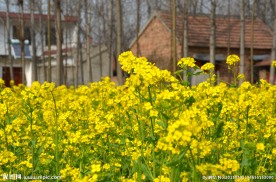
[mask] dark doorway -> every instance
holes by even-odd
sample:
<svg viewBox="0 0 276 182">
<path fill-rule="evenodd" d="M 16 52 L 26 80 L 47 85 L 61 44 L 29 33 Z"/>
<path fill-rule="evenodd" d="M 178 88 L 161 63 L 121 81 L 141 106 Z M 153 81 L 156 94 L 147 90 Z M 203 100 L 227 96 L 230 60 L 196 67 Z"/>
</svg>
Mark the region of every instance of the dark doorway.
<svg viewBox="0 0 276 182">
<path fill-rule="evenodd" d="M 17 85 L 21 83 L 22 83 L 22 68 L 20 67 L 14 67 L 13 69 L 14 75 L 14 79 L 15 85 Z M 11 82 L 10 73 L 10 68 L 8 67 L 3 67 L 3 77 L 2 77 L 5 82 L 5 85 L 8 87 L 10 87 L 10 80 Z"/>
</svg>

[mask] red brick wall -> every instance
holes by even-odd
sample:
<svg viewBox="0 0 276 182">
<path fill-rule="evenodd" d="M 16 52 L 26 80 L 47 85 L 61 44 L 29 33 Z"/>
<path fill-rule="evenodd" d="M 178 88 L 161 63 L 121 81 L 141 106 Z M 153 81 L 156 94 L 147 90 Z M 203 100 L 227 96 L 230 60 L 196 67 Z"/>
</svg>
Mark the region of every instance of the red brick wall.
<svg viewBox="0 0 276 182">
<path fill-rule="evenodd" d="M 159 68 L 171 70 L 172 69 L 171 60 L 171 34 L 167 27 L 157 18 L 155 16 L 150 23 L 143 32 L 138 41 L 139 43 L 140 50 L 141 56 L 148 58 L 148 60 L 156 64 Z M 135 42 L 131 48 L 130 48 L 133 53 L 133 54 L 137 56 L 137 43 Z M 179 54 L 178 58 L 180 58 L 181 47 L 179 42 L 177 48 L 178 56 Z"/>
</svg>

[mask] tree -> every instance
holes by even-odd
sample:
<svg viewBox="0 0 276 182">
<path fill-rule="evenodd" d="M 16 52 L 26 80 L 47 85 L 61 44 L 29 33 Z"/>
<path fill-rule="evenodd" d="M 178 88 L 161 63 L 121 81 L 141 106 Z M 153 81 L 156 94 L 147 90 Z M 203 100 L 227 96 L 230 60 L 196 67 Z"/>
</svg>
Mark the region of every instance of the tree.
<svg viewBox="0 0 276 182">
<path fill-rule="evenodd" d="M 104 76 L 101 74 L 103 73 L 102 66 L 103 68 L 102 61 L 102 38 L 103 36 L 101 35 L 105 34 L 105 30 L 102 30 L 102 28 L 105 29 L 105 23 L 104 10 L 104 6 L 102 2 L 98 0 L 97 6 L 98 24 L 97 22 L 98 26 L 98 42 L 99 58 L 100 75 L 100 77 Z"/>
<path fill-rule="evenodd" d="M 244 74 L 244 68 L 245 62 L 244 64 L 245 59 L 244 61 L 245 49 L 245 30 L 244 13 L 244 0 L 240 0 L 240 71 L 239 69 L 240 74 Z"/>
<path fill-rule="evenodd" d="M 45 81 L 47 78 L 47 74 L 45 64 L 45 57 L 43 53 L 44 49 L 44 29 L 42 16 L 39 16 L 39 26 L 40 40 L 41 44 L 42 58 L 41 56 L 42 60 L 42 62 L 43 80 Z M 39 14 L 42 15 L 43 13 L 42 5 L 43 5 L 42 1 L 44 0 L 40 0 L 39 2 L 38 9 Z"/>
<path fill-rule="evenodd" d="M 210 16 L 211 22 L 211 26 L 210 43 L 210 62 L 215 65 L 215 50 L 216 44 L 215 46 L 216 34 L 216 24 L 215 20 L 216 16 L 215 18 L 216 12 L 216 0 L 211 0 L 211 11 Z"/>
<path fill-rule="evenodd" d="M 176 51 L 177 53 L 176 48 L 176 0 L 171 0 L 171 6 L 172 22 L 172 27 L 171 44 L 171 53 L 172 65 L 173 63 L 172 68 L 173 74 L 176 70 Z"/>
<path fill-rule="evenodd" d="M 24 49 L 25 45 L 25 38 L 24 33 L 25 35 L 24 28 L 25 30 L 24 23 L 24 17 L 22 16 L 24 16 L 23 12 L 24 14 L 24 9 L 23 4 L 24 6 L 24 1 L 22 0 L 18 0 L 18 5 L 20 8 L 20 30 L 21 28 L 20 37 L 20 41 L 21 53 L 21 57 L 22 73 L 22 82 L 23 84 L 27 83 L 25 81 L 25 47 Z"/>
<path fill-rule="evenodd" d="M 159 11 L 162 7 L 162 5 L 163 1 L 161 0 L 146 0 L 147 16 L 148 20 L 151 16 L 153 11 Z M 170 3 L 169 6 L 167 7 L 170 7 Z"/>
<path fill-rule="evenodd" d="M 51 0 L 48 0 L 48 5 L 47 9 L 48 13 L 47 28 L 47 37 L 48 41 L 47 39 L 48 47 L 48 60 L 47 75 L 47 81 L 50 82 L 52 81 L 52 77 L 51 72 L 52 72 L 51 63 Z"/>
<path fill-rule="evenodd" d="M 117 77 L 118 83 L 119 85 L 123 84 L 123 76 L 121 68 L 118 60 L 118 56 L 120 55 L 121 51 L 121 42 L 122 26 L 122 17 L 121 4 L 121 0 L 116 0 L 116 15 L 117 27 L 116 25 L 117 35 L 116 47 L 117 57 Z"/>
<path fill-rule="evenodd" d="M 77 10 L 77 14 L 78 18 L 77 23 L 77 40 L 76 47 L 77 45 L 76 50 L 76 57 L 75 72 L 75 87 L 77 87 L 79 83 L 79 74 L 80 58 L 80 45 L 79 47 L 80 43 L 80 17 L 81 19 L 80 14 L 80 1 L 78 1 Z"/>
<path fill-rule="evenodd" d="M 91 45 L 89 44 L 93 43 L 90 41 L 92 40 L 91 35 L 91 26 L 90 22 L 91 16 L 91 12 L 90 12 L 92 8 L 92 2 L 89 3 L 88 0 L 86 0 L 84 1 L 85 5 L 85 14 L 86 30 L 86 58 L 88 65 L 88 70 L 89 82 L 93 81 L 92 70 L 92 62 L 90 54 L 91 50 Z M 88 12 L 89 9 L 89 14 Z"/>
<path fill-rule="evenodd" d="M 136 0 L 136 8 L 137 6 L 136 13 L 136 22 L 137 20 L 136 29 L 136 40 L 137 48 L 136 53 L 138 57 L 139 57 L 141 53 L 140 50 L 139 40 L 140 24 L 140 0 Z"/>
<path fill-rule="evenodd" d="M 81 34 L 81 2 L 83 1 L 78 1 L 77 16 L 78 16 L 77 27 L 77 53 L 76 58 L 77 56 L 76 73 L 76 82 L 75 86 L 78 86 L 79 82 L 79 75 L 80 77 L 80 84 L 83 84 L 84 82 L 83 64 L 82 57 L 82 53 L 81 38 L 80 34 Z M 79 71 L 80 68 L 80 73 Z"/>
<path fill-rule="evenodd" d="M 274 2 L 274 10 L 273 25 L 273 36 L 272 49 L 271 58 L 272 60 L 276 60 L 276 2 Z M 269 80 L 271 84 L 274 84 L 275 73 L 275 69 L 274 66 L 271 65 L 270 70 L 270 80 Z"/>
<path fill-rule="evenodd" d="M 109 26 L 109 42 L 108 46 L 109 50 L 109 65 L 110 63 L 109 74 L 111 78 L 113 75 L 113 68 L 112 64 L 113 58 L 113 46 L 114 48 L 113 44 L 114 34 L 113 32 L 114 28 L 114 12 L 113 10 L 114 2 L 113 0 L 109 0 L 109 23 L 110 21 Z"/>
<path fill-rule="evenodd" d="M 6 27 L 8 42 L 8 59 L 10 63 L 10 76 L 11 80 L 14 80 L 13 65 L 13 61 L 11 53 L 11 47 L 10 43 L 11 39 L 10 32 L 10 15 L 9 0 L 5 0 L 6 6 Z"/>
<path fill-rule="evenodd" d="M 252 84 L 254 81 L 254 73 L 253 60 L 254 62 L 253 58 L 254 52 L 253 54 L 254 40 L 254 27 L 255 11 L 255 0 L 253 0 L 251 15 L 251 37 L 250 52 L 250 80 Z"/>
<path fill-rule="evenodd" d="M 79 58 L 80 72 L 81 80 L 81 84 L 84 84 L 84 72 L 83 63 L 82 44 L 80 38 L 79 36 L 79 43 L 77 46 L 79 47 Z M 81 23 L 81 13 L 82 5 L 82 1 L 78 1 L 78 15 L 79 19 L 78 24 L 79 30 L 78 37 L 79 35 L 80 37 Z"/>
<path fill-rule="evenodd" d="M 56 58 L 57 66 L 57 73 L 56 71 L 57 77 L 57 82 L 56 82 L 58 86 L 62 85 L 63 83 L 63 76 L 62 76 L 63 71 L 62 50 L 62 39 L 61 22 L 61 0 L 55 0 L 55 25 L 56 29 L 57 49 L 57 60 Z"/>
<path fill-rule="evenodd" d="M 35 28 L 34 15 L 34 0 L 31 0 L 30 4 L 31 14 L 31 34 L 32 50 L 33 55 L 32 59 L 33 65 L 32 63 L 33 77 L 34 80 L 38 80 L 37 65 L 36 48 Z"/>
<path fill-rule="evenodd" d="M 188 3 L 189 5 L 188 0 L 183 0 L 183 32 L 182 49 L 182 57 L 188 57 Z"/>
</svg>

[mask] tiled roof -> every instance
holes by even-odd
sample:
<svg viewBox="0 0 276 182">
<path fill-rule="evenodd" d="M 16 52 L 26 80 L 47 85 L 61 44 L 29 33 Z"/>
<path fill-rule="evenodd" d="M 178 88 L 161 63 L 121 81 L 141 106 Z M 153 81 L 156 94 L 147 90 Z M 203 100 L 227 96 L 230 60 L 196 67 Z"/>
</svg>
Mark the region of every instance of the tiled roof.
<svg viewBox="0 0 276 182">
<path fill-rule="evenodd" d="M 65 22 L 75 22 L 77 21 L 77 17 L 76 16 L 72 16 L 66 15 L 62 17 L 62 21 Z M 46 14 L 34 14 L 34 19 L 36 20 L 40 20 L 38 19 L 42 18 L 42 20 L 46 20 L 48 19 L 48 15 Z M 17 20 L 20 19 L 21 15 L 20 13 L 16 13 L 12 12 L 10 13 L 9 14 L 10 18 L 13 19 Z M 31 14 L 29 13 L 23 13 L 24 20 L 30 20 L 31 18 Z M 6 12 L 0 12 L 0 18 L 6 18 Z M 55 16 L 53 15 L 52 14 L 50 18 L 53 22 L 55 20 Z"/>
<path fill-rule="evenodd" d="M 228 17 L 224 16 L 216 16 L 216 47 L 228 47 L 228 36 L 230 32 L 230 48 L 240 48 L 240 22 L 239 17 L 231 17 L 228 21 Z M 209 15 L 199 15 L 197 16 L 189 16 L 188 21 L 189 30 L 188 35 L 188 46 L 209 47 L 210 28 L 211 22 Z M 268 25 L 267 26 L 264 22 L 257 18 L 254 22 L 254 49 L 272 49 L 272 32 Z M 251 19 L 245 19 L 245 48 L 250 48 L 251 42 Z M 164 23 L 170 30 L 172 26 L 172 22 L 171 15 L 169 12 L 160 11 L 157 15 Z M 177 25 L 176 30 L 177 38 L 182 42 L 183 22 L 183 16 L 177 16 Z"/>
<path fill-rule="evenodd" d="M 263 59 L 258 59 L 262 61 L 257 62 L 254 66 L 257 67 L 270 67 L 272 62 L 271 57 L 271 55 L 263 55 Z"/>
<path fill-rule="evenodd" d="M 257 67 L 266 67 L 271 65 L 271 61 L 264 60 L 266 61 L 261 61 L 255 64 L 254 66 Z"/>
</svg>

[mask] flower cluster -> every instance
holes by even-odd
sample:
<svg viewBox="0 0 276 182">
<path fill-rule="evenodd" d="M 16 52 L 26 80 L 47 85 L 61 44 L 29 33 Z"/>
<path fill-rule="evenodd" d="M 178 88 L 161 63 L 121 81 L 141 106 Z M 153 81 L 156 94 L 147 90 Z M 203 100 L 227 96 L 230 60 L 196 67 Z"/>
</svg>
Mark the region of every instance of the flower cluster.
<svg viewBox="0 0 276 182">
<path fill-rule="evenodd" d="M 240 60 L 239 56 L 238 56 L 234 54 L 230 55 L 227 57 L 226 63 L 231 66 L 232 65 L 236 64 L 235 63 L 240 61 Z"/>
<path fill-rule="evenodd" d="M 228 87 L 224 82 L 215 86 L 210 82 L 203 82 L 196 86 L 189 87 L 184 85 L 167 71 L 160 70 L 144 58 L 137 58 L 130 52 L 125 52 L 119 58 L 122 68 L 131 75 L 123 86 L 117 86 L 106 77 L 99 82 L 91 83 L 77 88 L 61 86 L 57 87 L 52 83 L 42 83 L 34 82 L 31 87 L 22 86 L 0 87 L 0 174 L 44 175 L 53 176 L 61 175 L 63 181 L 120 181 L 124 182 L 145 181 L 201 181 L 204 175 L 216 176 L 231 175 L 245 176 L 252 175 L 267 175 L 275 172 L 276 154 L 276 87 L 263 80 L 258 87 L 245 81 L 240 87 Z M 194 63 L 192 59 L 184 59 L 181 64 L 192 67 Z M 213 69 L 213 65 L 207 64 L 201 68 L 206 71 Z M 231 58 L 233 63 L 238 59 Z"/>
<path fill-rule="evenodd" d="M 201 69 L 205 71 L 214 70 L 214 65 L 211 63 L 208 63 L 204 64 L 202 67 L 201 65 Z"/>
<path fill-rule="evenodd" d="M 190 57 L 185 57 L 187 58 L 183 58 L 178 61 L 177 65 L 181 68 L 188 67 L 192 68 L 196 66 L 195 63 L 195 62 L 194 58 Z"/>
<path fill-rule="evenodd" d="M 276 60 L 273 60 L 272 62 L 272 66 L 275 67 L 276 67 Z"/>
</svg>

